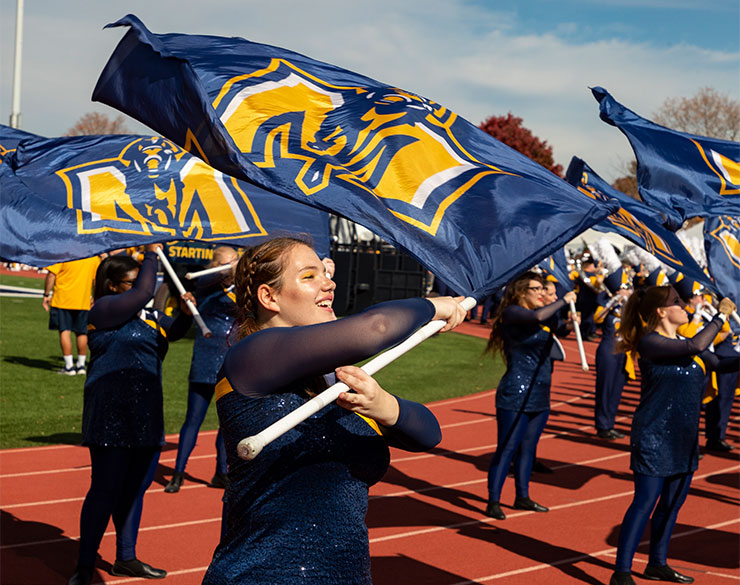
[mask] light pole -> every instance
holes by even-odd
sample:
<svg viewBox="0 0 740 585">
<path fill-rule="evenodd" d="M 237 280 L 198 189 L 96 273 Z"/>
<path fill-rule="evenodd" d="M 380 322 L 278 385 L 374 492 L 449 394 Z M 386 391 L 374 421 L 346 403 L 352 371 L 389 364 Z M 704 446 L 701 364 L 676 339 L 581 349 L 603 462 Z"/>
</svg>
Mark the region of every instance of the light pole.
<svg viewBox="0 0 740 585">
<path fill-rule="evenodd" d="M 23 8 L 24 0 L 16 0 L 17 7 L 16 18 L 15 43 L 14 67 L 12 100 L 12 106 L 9 123 L 10 127 L 15 128 L 20 128 L 21 114 L 20 107 L 21 85 L 21 66 L 22 44 L 23 14 Z"/>
</svg>

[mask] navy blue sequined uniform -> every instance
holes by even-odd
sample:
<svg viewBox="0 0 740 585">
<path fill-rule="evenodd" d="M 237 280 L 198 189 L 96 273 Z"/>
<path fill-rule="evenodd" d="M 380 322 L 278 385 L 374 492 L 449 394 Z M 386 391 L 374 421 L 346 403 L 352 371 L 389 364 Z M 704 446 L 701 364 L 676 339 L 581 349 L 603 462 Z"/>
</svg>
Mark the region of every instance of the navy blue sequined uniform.
<svg viewBox="0 0 740 585">
<path fill-rule="evenodd" d="M 671 339 L 654 332 L 644 336 L 638 342 L 639 363 L 641 374 L 641 398 L 634 415 L 630 438 L 631 460 L 635 486 L 634 497 L 624 516 L 620 530 L 615 568 L 620 572 L 630 571 L 634 555 L 650 518 L 651 522 L 649 564 L 659 566 L 666 565 L 669 541 L 680 509 L 688 494 L 693 474 L 698 466 L 698 433 L 701 398 L 705 383 L 705 367 L 719 372 L 737 370 L 740 365 L 740 359 L 720 359 L 707 349 L 722 325 L 721 318 L 715 317 L 701 332 L 689 339 Z"/>
<path fill-rule="evenodd" d="M 693 472 L 698 467 L 698 434 L 702 395 L 704 388 L 706 369 L 719 369 L 720 359 L 706 348 L 720 329 L 722 321 L 717 317 L 692 339 L 698 341 L 692 344 L 690 340 L 671 340 L 654 332 L 642 338 L 638 344 L 639 364 L 641 375 L 641 398 L 633 418 L 630 440 L 632 454 L 631 469 L 642 474 L 657 477 L 662 477 Z M 660 349 L 673 346 L 678 348 L 669 355 Z M 732 360 L 723 360 L 728 367 L 732 368 Z"/>
<path fill-rule="evenodd" d="M 191 318 L 183 313 L 175 320 L 159 312 L 145 310 L 144 306 L 151 298 L 156 280 L 156 254 L 147 253 L 140 271 L 140 278 L 131 290 L 118 295 L 109 295 L 97 300 L 90 313 L 88 339 L 91 356 L 84 391 L 82 434 L 84 444 L 91 445 L 126 447 L 159 446 L 164 444 L 163 402 L 161 379 L 162 362 L 168 349 L 168 335 L 171 341 L 182 337 L 191 323 Z"/>
<path fill-rule="evenodd" d="M 371 583 L 368 535 L 365 522 L 368 488 L 382 478 L 390 462 L 387 443 L 414 451 L 431 448 L 442 438 L 437 421 L 428 409 L 419 404 L 399 399 L 400 416 L 394 427 L 376 429 L 377 425 L 333 403 L 264 448 L 257 458 L 249 462 L 238 459 L 236 451 L 239 440 L 257 433 L 307 401 L 312 381 L 339 366 L 357 362 L 397 343 L 434 316 L 434 306 L 423 298 L 383 303 L 358 314 L 332 322 L 304 327 L 264 329 L 247 337 L 228 352 L 223 368 L 224 377 L 217 386 L 217 408 L 227 450 L 230 484 L 226 491 L 223 536 L 203 581 L 204 585 L 292 585 L 299 582 L 315 585 L 362 585 Z"/>
<path fill-rule="evenodd" d="M 193 346 L 191 366 L 188 378 L 190 382 L 216 384 L 217 376 L 229 345 L 229 334 L 236 331 L 232 329 L 236 315 L 235 295 L 233 291 L 233 285 L 225 288 L 219 285 L 203 291 L 196 290 L 196 296 L 198 303 L 198 311 L 212 333 L 211 337 L 205 337 L 198 327 Z"/>
<path fill-rule="evenodd" d="M 514 460 L 514 472 L 517 497 L 529 498 L 529 482 L 538 442 L 549 415 L 554 331 L 559 325 L 557 314 L 565 305 L 565 301 L 561 299 L 533 311 L 518 305 L 511 305 L 504 308 L 502 314 L 502 332 L 507 368 L 496 389 L 497 448 L 490 462 L 488 473 L 488 483 L 489 501 L 498 503 L 511 461 Z"/>
<path fill-rule="evenodd" d="M 117 560 L 135 559 L 135 547 L 141 515 L 143 495 L 152 480 L 164 437 L 161 367 L 168 345 L 167 337 L 174 340 L 186 334 L 192 319 L 183 313 L 174 320 L 160 313 L 143 310 L 153 295 L 156 283 L 157 259 L 155 252 L 147 252 L 136 280 L 131 290 L 98 298 L 89 315 L 88 335 L 91 358 L 84 390 L 82 434 L 91 456 L 91 485 L 82 507 L 80 522 L 80 544 L 78 567 L 93 568 L 99 544 L 112 515 L 117 535 Z"/>
<path fill-rule="evenodd" d="M 565 301 L 561 299 L 535 311 L 516 305 L 506 307 L 502 313 L 504 349 L 507 364 L 507 368 L 497 387 L 496 396 L 496 407 L 514 411 L 533 412 L 549 410 L 552 363 L 551 355 L 554 330 L 558 324 L 556 313 L 565 305 Z"/>
<path fill-rule="evenodd" d="M 222 365 L 224 356 L 230 344 L 236 341 L 236 328 L 233 327 L 236 315 L 234 285 L 223 287 L 223 274 L 217 274 L 211 277 L 203 277 L 200 281 L 195 294 L 201 316 L 211 332 L 211 337 L 205 337 L 198 327 L 193 347 L 189 377 L 188 400 L 186 416 L 179 433 L 178 447 L 175 465 L 175 472 L 184 473 L 190 455 L 196 445 L 198 434 L 213 396 L 218 373 Z M 215 442 L 217 456 L 216 473 L 227 474 L 227 467 L 223 436 L 219 429 Z"/>
</svg>

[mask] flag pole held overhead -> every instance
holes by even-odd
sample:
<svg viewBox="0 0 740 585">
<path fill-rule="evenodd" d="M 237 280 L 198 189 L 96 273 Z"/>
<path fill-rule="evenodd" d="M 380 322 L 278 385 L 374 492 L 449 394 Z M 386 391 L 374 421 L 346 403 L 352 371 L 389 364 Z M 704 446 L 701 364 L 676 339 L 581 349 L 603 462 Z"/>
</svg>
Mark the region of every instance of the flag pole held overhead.
<svg viewBox="0 0 740 585">
<path fill-rule="evenodd" d="M 169 275 L 181 295 L 186 294 L 186 291 L 181 282 L 161 248 L 157 248 L 157 254 L 163 266 Z M 205 323 L 193 302 L 188 299 L 185 302 L 194 319 L 201 330 L 204 337 L 209 338 L 211 337 L 212 333 Z"/>
<path fill-rule="evenodd" d="M 246 460 L 252 460 L 256 458 L 265 446 L 289 431 L 308 418 L 336 400 L 341 393 L 349 390 L 348 386 L 342 382 L 338 382 L 322 392 L 292 412 L 255 435 L 242 439 L 237 446 L 237 453 L 240 458 Z M 434 320 L 426 324 L 401 343 L 374 358 L 361 367 L 363 371 L 372 375 L 442 329 L 446 322 L 442 320 Z M 476 299 L 468 297 L 459 303 L 465 311 L 469 311 L 476 306 Z"/>
<path fill-rule="evenodd" d="M 231 263 L 209 268 L 202 270 L 193 272 L 189 272 L 185 274 L 185 278 L 189 280 L 195 279 L 204 276 L 220 272 L 223 272 L 232 269 L 233 265 Z"/>
</svg>

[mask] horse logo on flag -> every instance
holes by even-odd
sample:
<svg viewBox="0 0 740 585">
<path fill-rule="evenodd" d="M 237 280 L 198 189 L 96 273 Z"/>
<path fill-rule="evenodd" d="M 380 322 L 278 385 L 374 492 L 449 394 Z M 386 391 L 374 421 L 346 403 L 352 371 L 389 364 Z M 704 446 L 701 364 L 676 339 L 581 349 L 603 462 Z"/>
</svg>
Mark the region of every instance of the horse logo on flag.
<svg viewBox="0 0 740 585">
<path fill-rule="evenodd" d="M 282 58 L 273 58 L 267 67 L 229 80 L 213 103 L 219 117 L 240 150 L 251 155 L 251 160 L 262 169 L 274 169 L 279 159 L 281 177 L 290 169 L 288 176 L 308 198 L 321 191 L 335 181 L 342 181 L 356 192 L 379 198 L 393 215 L 422 230 L 435 234 L 447 208 L 484 177 L 495 174 L 511 174 L 477 160 L 465 149 L 452 131 L 457 115 L 434 102 L 407 91 L 390 87 L 374 88 L 330 84 Z"/>
<path fill-rule="evenodd" d="M 169 238 L 213 241 L 266 235 L 252 204 L 235 179 L 225 176 L 168 140 L 160 137 L 134 139 L 125 146 L 117 157 L 91 161 L 57 171 L 66 186 L 68 207 L 78 210 L 78 232 L 82 234 L 109 231 L 146 235 L 161 234 Z"/>
</svg>

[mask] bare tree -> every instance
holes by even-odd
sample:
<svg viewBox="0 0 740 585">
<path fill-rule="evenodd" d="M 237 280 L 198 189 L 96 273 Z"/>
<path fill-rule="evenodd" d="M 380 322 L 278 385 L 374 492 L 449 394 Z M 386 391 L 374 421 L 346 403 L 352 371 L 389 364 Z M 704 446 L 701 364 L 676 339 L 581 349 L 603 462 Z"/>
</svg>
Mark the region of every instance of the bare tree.
<svg viewBox="0 0 740 585">
<path fill-rule="evenodd" d="M 94 135 L 109 134 L 125 134 L 129 132 L 125 125 L 124 117 L 119 115 L 112 121 L 107 115 L 95 112 L 90 112 L 85 114 L 78 120 L 74 126 L 67 131 L 66 136 Z"/>
<path fill-rule="evenodd" d="M 736 141 L 740 135 L 740 101 L 709 87 L 704 87 L 698 91 L 696 95 L 688 98 L 668 98 L 654 115 L 653 120 L 657 123 L 678 131 L 727 140 Z"/>
<path fill-rule="evenodd" d="M 618 178 L 612 183 L 612 187 L 630 196 L 639 201 L 641 201 L 639 194 L 636 176 L 636 172 L 637 164 L 636 160 L 631 160 L 624 168 L 625 175 Z"/>
</svg>

